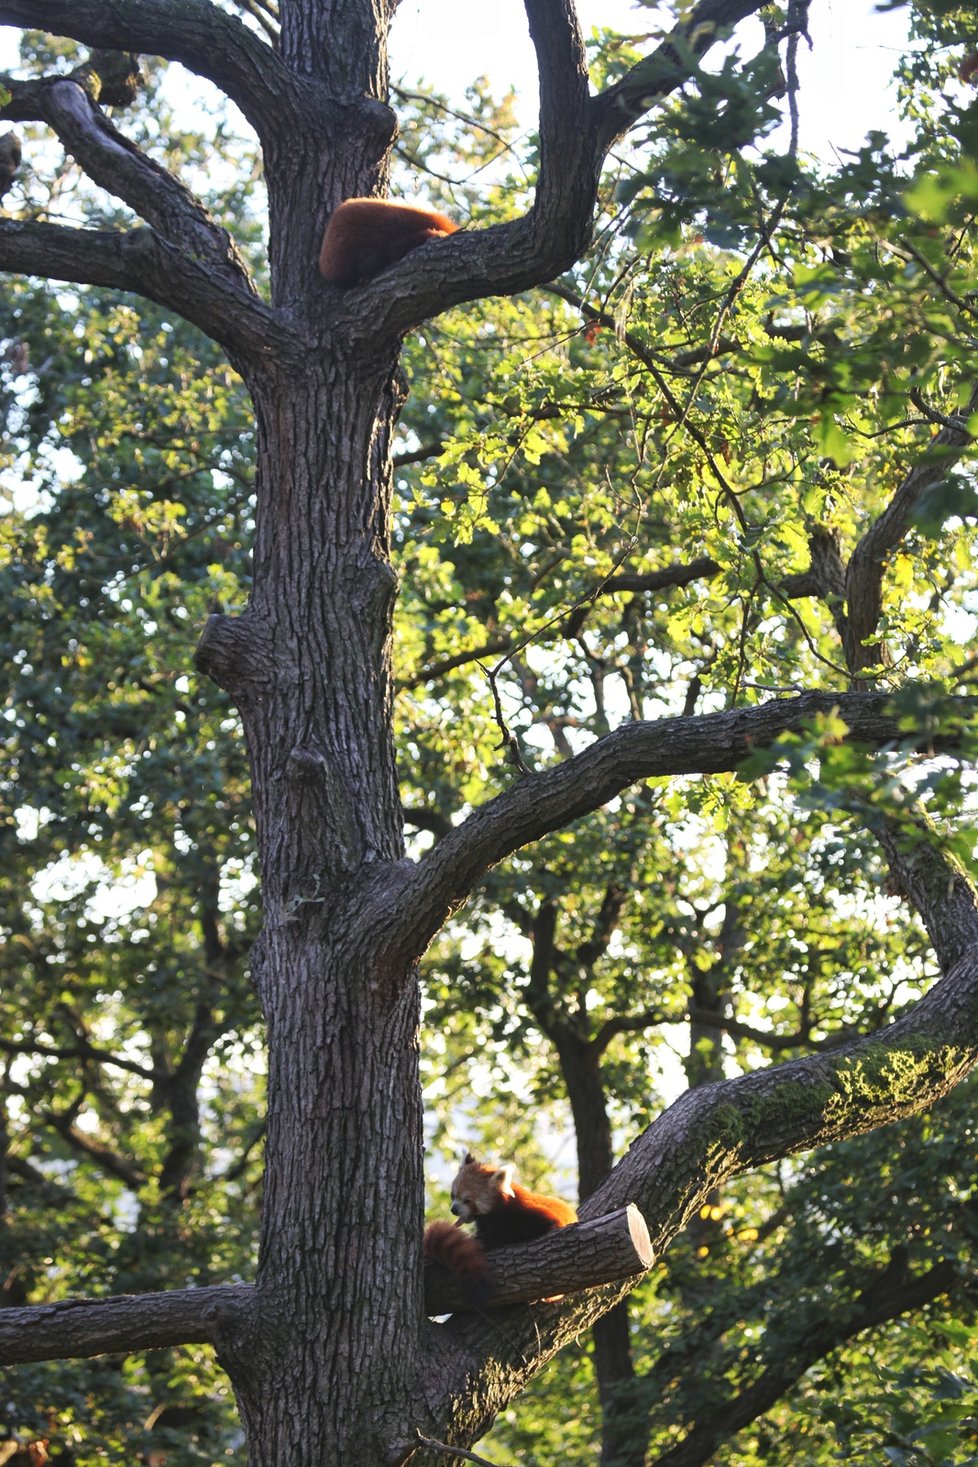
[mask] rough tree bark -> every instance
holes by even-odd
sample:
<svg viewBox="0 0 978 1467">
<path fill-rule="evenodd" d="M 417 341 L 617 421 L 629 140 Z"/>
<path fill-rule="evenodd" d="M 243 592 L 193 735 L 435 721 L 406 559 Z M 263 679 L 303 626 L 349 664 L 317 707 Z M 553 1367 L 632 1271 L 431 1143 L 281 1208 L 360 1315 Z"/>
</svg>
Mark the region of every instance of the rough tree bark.
<svg viewBox="0 0 978 1467">
<path fill-rule="evenodd" d="M 430 939 L 490 865 L 651 774 L 725 770 L 815 714 L 838 706 L 854 737 L 875 745 L 906 736 L 880 696 L 806 696 L 724 714 L 626 726 L 554 770 L 527 777 L 455 828 L 419 864 L 404 860 L 391 719 L 390 636 L 396 577 L 389 550 L 390 442 L 402 397 L 396 368 L 403 334 L 451 304 L 546 283 L 580 256 L 588 241 L 601 164 L 614 139 L 684 78 L 691 58 L 715 43 L 718 28 L 760 11 L 763 0 L 701 0 L 670 41 L 602 96 L 592 98 L 572 0 L 524 0 L 541 79 L 540 172 L 533 209 L 516 221 L 420 248 L 377 283 L 344 294 L 322 283 L 315 264 L 326 218 L 345 196 L 385 192 L 395 123 L 387 104 L 387 35 L 395 0 L 282 0 L 279 49 L 206 0 L 18 0 L 0 4 L 0 23 L 36 27 L 111 51 L 160 54 L 215 82 L 240 106 L 262 142 L 268 186 L 272 300 L 259 298 L 232 243 L 182 185 L 141 154 L 101 112 L 99 67 L 11 89 L 0 117 L 43 119 L 94 180 L 127 203 L 146 225 L 127 234 L 0 220 L 0 269 L 119 287 L 181 313 L 222 344 L 250 390 L 259 431 L 253 599 L 243 616 L 212 618 L 199 645 L 198 665 L 234 696 L 251 756 L 265 923 L 252 963 L 269 1034 L 268 1128 L 260 1261 L 254 1289 L 183 1294 L 172 1311 L 159 1298 L 127 1303 L 143 1315 L 142 1345 L 212 1339 L 235 1388 L 253 1467 L 447 1460 L 419 1439 L 469 1446 L 555 1350 L 613 1307 L 628 1284 L 506 1313 L 506 1330 L 468 1313 L 439 1326 L 425 1320 L 420 1245 L 423 1197 L 417 963 Z M 701 1086 L 659 1119 L 584 1205 L 586 1219 L 636 1202 L 645 1214 L 658 1252 L 725 1176 L 835 1136 L 850 1135 L 927 1104 L 957 1081 L 978 1056 L 978 912 L 971 889 L 922 839 L 891 843 L 892 866 L 930 927 L 946 978 L 912 1014 L 873 1040 L 736 1081 Z M 77 1349 L 65 1311 L 24 1310 L 23 1324 L 49 1359 Z M 118 1334 L 106 1327 L 103 1348 L 118 1348 Z"/>
</svg>

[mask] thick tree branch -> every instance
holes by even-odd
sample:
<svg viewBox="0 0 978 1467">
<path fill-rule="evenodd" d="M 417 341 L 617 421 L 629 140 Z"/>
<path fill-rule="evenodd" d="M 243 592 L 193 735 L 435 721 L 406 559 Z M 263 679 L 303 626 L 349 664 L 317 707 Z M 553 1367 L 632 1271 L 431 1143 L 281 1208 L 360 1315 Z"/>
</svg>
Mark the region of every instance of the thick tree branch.
<svg viewBox="0 0 978 1467">
<path fill-rule="evenodd" d="M 493 1309 L 554 1295 L 574 1293 L 611 1282 L 642 1275 L 651 1265 L 653 1258 L 647 1228 L 639 1210 L 630 1206 L 606 1216 L 560 1230 L 529 1244 L 515 1245 L 490 1252 L 491 1282 L 489 1297 L 478 1306 Z M 455 1278 L 443 1265 L 428 1262 L 425 1269 L 425 1306 L 427 1314 L 436 1315 L 473 1308 Z"/>
<path fill-rule="evenodd" d="M 53 1359 L 85 1358 L 106 1353 L 128 1353 L 189 1343 L 213 1343 L 226 1322 L 248 1309 L 254 1292 L 250 1285 L 231 1285 L 92 1300 L 69 1300 L 53 1304 L 0 1310 L 0 1360 L 7 1365 Z"/>
<path fill-rule="evenodd" d="M 539 130 L 540 146 L 540 167 L 531 217 L 537 242 L 560 239 L 572 263 L 587 246 L 603 153 L 599 154 L 592 138 L 586 53 L 573 0 L 523 0 L 536 55 L 540 90 Z"/>
<path fill-rule="evenodd" d="M 645 572 L 619 572 L 611 576 L 600 586 L 598 594 L 657 592 L 676 587 L 682 587 L 700 579 L 709 579 L 721 572 L 721 565 L 711 557 L 701 555 L 684 564 L 676 562 L 657 570 Z"/>
<path fill-rule="evenodd" d="M 425 944 L 449 911 L 457 907 L 488 868 L 523 846 L 599 808 L 629 785 L 647 777 L 731 771 L 753 750 L 768 746 L 785 733 L 800 732 L 813 717 L 837 710 L 847 725 L 852 741 L 878 746 L 906 738 L 884 695 L 808 693 L 797 698 L 772 701 L 758 707 L 707 715 L 626 724 L 555 768 L 526 777 L 468 817 L 421 860 L 412 881 L 416 903 L 408 919 L 415 931 L 412 940 Z"/>
<path fill-rule="evenodd" d="M 105 1353 L 126 1353 L 187 1343 L 217 1343 L 222 1329 L 251 1306 L 255 1294 L 252 1285 L 232 1285 L 93 1300 L 69 1300 L 58 1303 L 0 1310 L 0 1362 L 8 1365 L 50 1359 L 82 1358 Z M 641 1276 L 653 1263 L 648 1230 L 637 1208 L 627 1207 L 588 1223 L 561 1230 L 534 1243 L 507 1248 L 492 1254 L 492 1296 L 484 1307 L 497 1308 L 559 1292 L 579 1292 L 611 1281 Z M 430 1315 L 471 1308 L 451 1274 L 439 1265 L 427 1264 L 425 1276 L 425 1310 Z"/>
<path fill-rule="evenodd" d="M 209 270 L 225 276 L 230 284 L 255 295 L 253 281 L 226 231 L 218 226 L 188 188 L 144 154 L 109 122 L 78 79 L 66 78 L 39 82 L 11 82 L 12 102 L 0 112 L 0 117 L 46 121 L 55 131 L 69 153 L 77 160 L 96 184 L 123 200 L 164 239 L 191 256 L 207 262 Z"/>
<path fill-rule="evenodd" d="M 297 84 L 275 51 L 241 21 L 206 0 L 116 0 L 109 6 L 102 0 L 10 0 L 0 4 L 0 24 L 40 29 L 101 48 L 157 55 L 179 62 L 196 74 L 211 80 L 236 103 L 262 138 L 272 127 L 300 121 L 301 108 L 292 104 Z"/>
<path fill-rule="evenodd" d="M 929 1106 L 951 1090 L 978 1061 L 978 913 L 974 941 L 948 973 L 911 1011 L 884 1029 L 829 1052 L 688 1091 L 639 1138 L 602 1187 L 583 1205 L 582 1216 L 600 1215 L 633 1199 L 648 1217 L 653 1244 L 658 1253 L 708 1193 L 732 1176 L 779 1158 L 835 1140 L 859 1134 Z M 663 1184 L 676 1208 L 670 1219 L 663 1215 Z M 657 1219 L 664 1227 L 664 1237 L 656 1232 Z"/>
<path fill-rule="evenodd" d="M 225 347 L 237 363 L 301 355 L 305 347 L 270 307 L 214 274 L 205 264 L 186 257 L 146 227 L 128 232 L 86 230 L 41 223 L 0 220 L 0 271 L 9 271 L 75 283 L 108 286 L 140 294 L 184 316 Z"/>
</svg>

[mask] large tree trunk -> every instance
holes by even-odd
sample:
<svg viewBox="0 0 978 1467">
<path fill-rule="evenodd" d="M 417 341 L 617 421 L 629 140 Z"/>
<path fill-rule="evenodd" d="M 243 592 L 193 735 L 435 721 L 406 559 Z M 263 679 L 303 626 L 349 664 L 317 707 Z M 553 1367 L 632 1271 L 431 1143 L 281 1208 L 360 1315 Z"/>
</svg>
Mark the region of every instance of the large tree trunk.
<svg viewBox="0 0 978 1467">
<path fill-rule="evenodd" d="M 388 556 L 389 441 L 399 402 L 391 360 L 367 369 L 346 352 L 312 361 L 304 377 L 251 382 L 259 427 L 260 492 L 253 597 L 240 619 L 213 618 L 199 660 L 232 692 L 242 715 L 252 766 L 264 896 L 264 925 L 252 969 L 268 1027 L 269 1061 L 267 1157 L 259 1272 L 250 1326 L 226 1343 L 223 1351 L 247 1426 L 254 1467 L 388 1460 L 391 1437 L 402 1437 L 416 1381 L 423 1318 L 418 1240 L 423 1190 L 417 975 L 412 953 L 392 951 L 370 904 L 396 877 L 402 842 L 391 733 L 390 629 L 395 580 Z"/>
</svg>

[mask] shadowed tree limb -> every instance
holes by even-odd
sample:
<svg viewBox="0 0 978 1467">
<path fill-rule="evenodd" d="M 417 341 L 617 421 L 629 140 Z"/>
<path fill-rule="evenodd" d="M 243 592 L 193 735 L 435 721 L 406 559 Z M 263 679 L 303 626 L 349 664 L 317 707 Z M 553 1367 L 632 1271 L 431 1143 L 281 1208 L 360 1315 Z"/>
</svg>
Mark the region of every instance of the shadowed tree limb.
<svg viewBox="0 0 978 1467">
<path fill-rule="evenodd" d="M 162 56 L 213 82 L 240 107 L 261 137 L 274 123 L 281 127 L 284 112 L 302 112 L 291 104 L 296 92 L 296 80 L 275 51 L 239 19 L 206 0 L 114 0 L 110 6 L 102 0 L 8 0 L 0 5 L 0 24 L 42 29 L 95 47 Z"/>
<path fill-rule="evenodd" d="M 264 359 L 277 353 L 286 359 L 303 351 L 302 343 L 271 307 L 216 276 L 206 265 L 186 257 L 146 227 L 127 232 L 80 229 L 37 222 L 0 219 L 0 270 L 83 284 L 109 286 L 139 294 L 185 317 L 226 347 L 233 361 Z"/>
<path fill-rule="evenodd" d="M 926 493 L 942 481 L 972 441 L 966 425 L 978 405 L 978 386 L 973 386 L 968 401 L 959 418 L 942 426 L 900 484 L 889 503 L 854 549 L 847 568 L 845 590 L 848 614 L 845 630 L 845 645 L 848 663 L 853 673 L 887 660 L 886 646 L 875 641 L 882 609 L 883 582 L 889 557 L 903 540 L 911 526 L 914 513 Z"/>
<path fill-rule="evenodd" d="M 897 1254 L 867 1282 L 859 1294 L 817 1321 L 811 1321 L 804 1339 L 784 1348 L 777 1363 L 768 1366 L 755 1381 L 693 1422 L 683 1441 L 650 1461 L 652 1467 L 701 1467 L 711 1460 L 719 1444 L 763 1415 L 799 1380 L 806 1370 L 861 1333 L 926 1306 L 963 1283 L 954 1261 L 940 1262 L 917 1277 L 910 1275 L 904 1258 Z"/>
<path fill-rule="evenodd" d="M 11 82 L 12 102 L 0 111 L 0 116 L 48 122 L 68 151 L 97 185 L 124 201 L 165 240 L 206 263 L 238 287 L 255 294 L 254 284 L 227 232 L 218 226 L 192 192 L 128 140 L 103 114 L 79 79 L 66 78 L 24 83 Z"/>
</svg>

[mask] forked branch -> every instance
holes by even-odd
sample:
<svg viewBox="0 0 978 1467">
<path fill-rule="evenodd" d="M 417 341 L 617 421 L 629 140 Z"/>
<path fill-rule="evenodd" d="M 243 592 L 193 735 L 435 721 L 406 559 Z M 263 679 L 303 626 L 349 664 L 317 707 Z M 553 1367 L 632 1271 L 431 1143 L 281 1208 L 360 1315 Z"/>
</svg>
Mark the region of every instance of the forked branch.
<svg viewBox="0 0 978 1467">
<path fill-rule="evenodd" d="M 160 56 L 179 62 L 195 74 L 209 79 L 235 102 L 262 138 L 281 123 L 295 93 L 294 79 L 275 51 L 237 18 L 207 0 L 116 0 L 109 6 L 102 0 L 8 0 L 0 5 L 0 24 L 40 29 L 96 47 Z"/>
<path fill-rule="evenodd" d="M 166 241 L 207 263 L 209 269 L 250 294 L 256 294 L 252 279 L 226 231 L 218 226 L 198 199 L 164 168 L 146 156 L 109 121 L 89 94 L 82 78 L 69 77 L 27 82 L 10 81 L 11 102 L 0 111 L 0 117 L 16 120 L 41 120 L 48 124 L 95 184 L 124 201 Z"/>
</svg>

